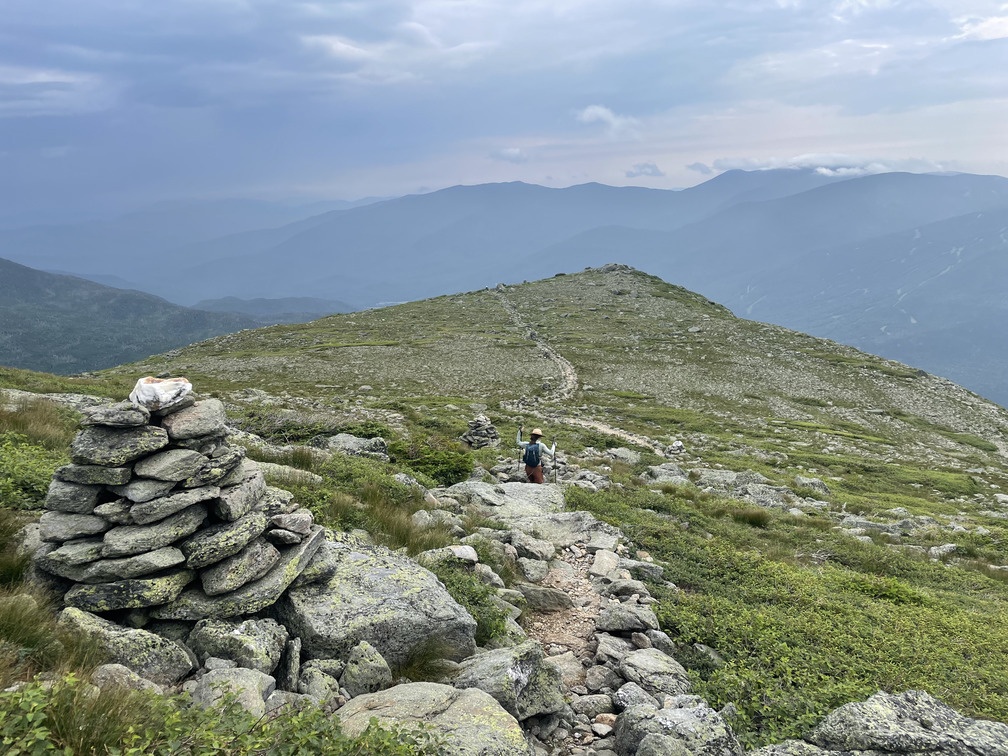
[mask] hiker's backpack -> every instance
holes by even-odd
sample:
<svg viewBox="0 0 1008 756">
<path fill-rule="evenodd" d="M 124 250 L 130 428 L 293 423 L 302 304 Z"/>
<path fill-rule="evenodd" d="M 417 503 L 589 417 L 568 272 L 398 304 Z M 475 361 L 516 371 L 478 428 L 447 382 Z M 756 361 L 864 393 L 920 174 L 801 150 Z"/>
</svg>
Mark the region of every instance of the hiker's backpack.
<svg viewBox="0 0 1008 756">
<path fill-rule="evenodd" d="M 530 443 L 526 446 L 523 458 L 525 464 L 530 467 L 538 467 L 541 462 L 541 449 L 538 441 L 534 443 Z"/>
</svg>

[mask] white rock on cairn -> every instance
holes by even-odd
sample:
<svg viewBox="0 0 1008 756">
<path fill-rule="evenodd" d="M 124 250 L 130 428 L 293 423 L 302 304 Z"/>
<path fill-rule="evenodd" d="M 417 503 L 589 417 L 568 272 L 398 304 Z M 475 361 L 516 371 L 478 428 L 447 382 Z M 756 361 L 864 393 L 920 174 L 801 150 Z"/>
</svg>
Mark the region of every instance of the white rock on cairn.
<svg viewBox="0 0 1008 756">
<path fill-rule="evenodd" d="M 149 376 L 138 380 L 133 390 L 129 396 L 129 400 L 133 403 L 153 411 L 167 408 L 176 404 L 188 395 L 192 390 L 192 384 L 186 379 L 181 377 L 162 379 Z"/>
</svg>

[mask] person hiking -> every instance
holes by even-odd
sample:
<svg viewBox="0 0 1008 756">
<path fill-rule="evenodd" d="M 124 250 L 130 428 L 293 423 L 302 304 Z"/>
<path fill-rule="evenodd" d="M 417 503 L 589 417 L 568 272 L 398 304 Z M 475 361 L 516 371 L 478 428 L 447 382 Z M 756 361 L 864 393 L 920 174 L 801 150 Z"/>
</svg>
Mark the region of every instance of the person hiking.
<svg viewBox="0 0 1008 756">
<path fill-rule="evenodd" d="M 529 482 L 541 484 L 544 482 L 543 475 L 542 457 L 543 451 L 555 458 L 556 446 L 555 441 L 552 448 L 546 446 L 540 439 L 542 435 L 542 430 L 538 428 L 533 429 L 529 442 L 522 441 L 522 434 L 525 426 L 521 426 L 518 431 L 517 438 L 517 444 L 524 450 L 522 458 L 525 464 L 525 471 Z"/>
</svg>

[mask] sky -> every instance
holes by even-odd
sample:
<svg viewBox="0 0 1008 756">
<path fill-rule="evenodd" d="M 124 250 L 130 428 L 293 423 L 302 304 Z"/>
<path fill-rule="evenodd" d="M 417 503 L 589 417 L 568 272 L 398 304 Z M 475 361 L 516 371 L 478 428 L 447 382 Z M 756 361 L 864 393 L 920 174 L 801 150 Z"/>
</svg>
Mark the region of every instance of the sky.
<svg viewBox="0 0 1008 756">
<path fill-rule="evenodd" d="M 807 167 L 844 174 L 893 170 L 951 170 L 1008 175 L 1008 3 L 980 0 L 183 0 L 0 0 L 0 207 L 5 218 L 59 217 L 114 210 L 175 197 L 252 197 L 294 202 L 399 195 L 463 184 L 518 180 L 555 187 L 587 182 L 672 188 L 694 185 L 728 168 Z"/>
</svg>

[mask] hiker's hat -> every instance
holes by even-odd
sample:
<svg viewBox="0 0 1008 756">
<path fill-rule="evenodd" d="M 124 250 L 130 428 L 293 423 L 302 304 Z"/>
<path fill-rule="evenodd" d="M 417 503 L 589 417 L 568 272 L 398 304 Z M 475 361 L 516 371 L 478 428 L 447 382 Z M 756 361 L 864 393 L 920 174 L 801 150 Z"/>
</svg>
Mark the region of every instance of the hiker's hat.
<svg viewBox="0 0 1008 756">
<path fill-rule="evenodd" d="M 540 428 L 536 428 L 532 430 L 531 435 L 540 436 L 544 435 L 543 434 L 542 430 Z"/>
</svg>

